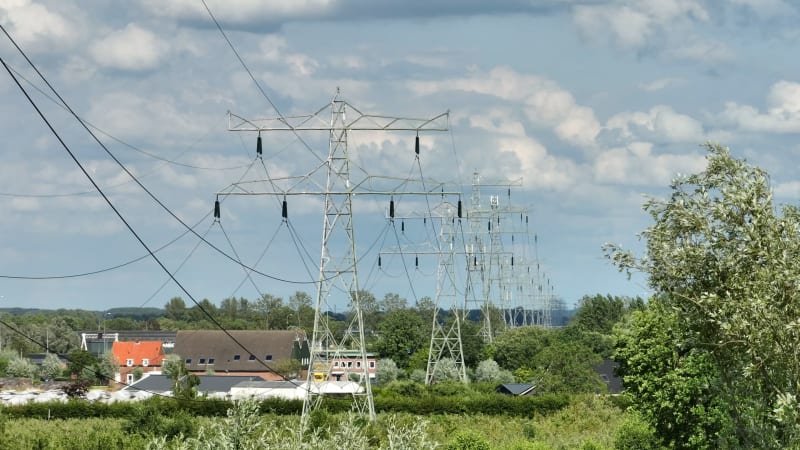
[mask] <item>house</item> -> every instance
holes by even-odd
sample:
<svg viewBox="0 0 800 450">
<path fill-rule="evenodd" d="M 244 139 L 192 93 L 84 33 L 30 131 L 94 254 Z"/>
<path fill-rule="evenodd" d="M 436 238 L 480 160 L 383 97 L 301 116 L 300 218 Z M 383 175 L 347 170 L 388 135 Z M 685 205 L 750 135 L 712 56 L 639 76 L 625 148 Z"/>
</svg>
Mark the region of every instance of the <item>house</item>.
<svg viewBox="0 0 800 450">
<path fill-rule="evenodd" d="M 231 330 L 226 332 L 219 330 L 189 330 L 178 331 L 175 342 L 174 354 L 180 355 L 189 371 L 197 373 L 213 373 L 219 375 L 233 375 L 256 376 L 273 381 L 284 379 L 274 371 L 282 364 L 293 360 L 299 362 L 302 369 L 306 369 L 310 358 L 309 345 L 305 333 L 301 330 Z"/>
<path fill-rule="evenodd" d="M 362 374 L 362 361 L 360 351 L 350 350 L 345 350 L 334 353 L 327 354 L 331 364 L 330 373 L 333 380 L 340 381 L 348 381 L 348 376 L 350 373 L 357 374 Z M 377 368 L 377 361 L 374 354 L 367 352 L 366 357 L 367 371 L 370 379 L 373 380 L 376 378 Z"/>
<path fill-rule="evenodd" d="M 257 376 L 229 376 L 207 375 L 198 375 L 199 383 L 197 386 L 198 394 L 210 397 L 223 398 L 231 396 L 231 389 L 240 383 L 247 382 L 264 381 L 264 379 Z M 147 376 L 129 386 L 122 389 L 122 391 L 131 393 L 142 392 L 165 395 L 166 394 L 171 394 L 174 386 L 174 381 L 166 376 L 160 374 Z"/>
<path fill-rule="evenodd" d="M 88 351 L 99 357 L 110 351 L 114 342 L 156 341 L 160 341 L 165 354 L 170 354 L 173 350 L 176 335 L 176 331 L 150 330 L 133 330 L 119 331 L 109 330 L 107 331 L 84 331 L 79 333 L 80 341 L 80 349 Z"/>
<path fill-rule="evenodd" d="M 497 387 L 496 392 L 503 394 L 517 396 L 535 395 L 535 385 L 530 383 L 507 383 L 501 385 Z"/>
<path fill-rule="evenodd" d="M 139 341 L 129 342 L 117 341 L 112 344 L 112 352 L 120 364 L 120 368 L 116 377 L 117 382 L 124 380 L 127 385 L 134 381 L 134 369 L 139 368 L 143 373 L 156 372 L 160 372 L 163 360 L 165 356 L 162 343 L 161 341 Z"/>
</svg>

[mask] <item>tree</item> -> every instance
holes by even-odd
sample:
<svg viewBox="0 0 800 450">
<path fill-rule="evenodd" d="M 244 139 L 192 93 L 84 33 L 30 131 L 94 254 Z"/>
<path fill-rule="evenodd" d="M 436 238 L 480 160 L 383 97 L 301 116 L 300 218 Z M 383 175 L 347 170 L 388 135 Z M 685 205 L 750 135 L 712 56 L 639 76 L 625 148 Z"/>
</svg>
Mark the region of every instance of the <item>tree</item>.
<svg viewBox="0 0 800 450">
<path fill-rule="evenodd" d="M 180 366 L 183 361 L 179 355 L 175 354 L 171 354 L 163 359 L 162 364 L 162 374 L 171 379 L 175 379 L 178 375 L 177 375 L 180 370 Z"/>
<path fill-rule="evenodd" d="M 427 346 L 427 332 L 428 326 L 413 311 L 402 309 L 393 311 L 387 314 L 379 327 L 379 337 L 374 347 L 381 357 L 391 359 L 400 367 L 407 367 L 410 356 L 418 349 Z"/>
<path fill-rule="evenodd" d="M 784 206 L 779 214 L 774 205 L 768 175 L 762 170 L 732 157 L 727 149 L 707 143 L 707 167 L 703 172 L 674 180 L 670 187 L 673 194 L 667 199 L 649 199 L 644 206 L 655 222 L 641 234 L 646 240 L 646 256 L 640 259 L 616 246 L 606 246 L 607 253 L 621 270 L 641 270 L 649 275 L 650 286 L 663 297 L 666 307 L 677 312 L 677 343 L 684 353 L 694 349 L 709 355 L 718 374 L 720 402 L 733 421 L 732 446 L 747 448 L 785 448 L 800 445 L 800 408 L 797 401 L 800 376 L 800 359 L 796 355 L 800 342 L 800 292 L 797 282 L 800 277 L 800 210 L 793 206 Z"/>
<path fill-rule="evenodd" d="M 724 437 L 732 435 L 731 424 L 721 397 L 719 372 L 711 355 L 703 350 L 682 348 L 677 312 L 668 307 L 658 298 L 654 298 L 645 310 L 634 312 L 628 324 L 617 329 L 615 340 L 615 359 L 620 362 L 617 373 L 622 377 L 627 396 L 641 416 L 670 448 L 683 449 L 709 449 L 725 447 Z"/>
<path fill-rule="evenodd" d="M 376 384 L 381 385 L 385 385 L 397 380 L 401 371 L 392 359 L 384 358 L 377 361 L 376 376 Z"/>
<path fill-rule="evenodd" d="M 35 378 L 39 370 L 36 365 L 26 358 L 22 357 L 15 357 L 10 360 L 6 369 L 6 374 L 11 377 L 26 378 Z"/>
<path fill-rule="evenodd" d="M 480 362 L 475 371 L 475 380 L 479 382 L 509 383 L 514 381 L 514 377 L 512 373 L 506 370 L 500 368 L 498 364 L 493 360 L 489 359 Z"/>
<path fill-rule="evenodd" d="M 181 297 L 173 297 L 165 306 L 165 317 L 172 320 L 177 321 L 184 321 L 188 319 L 188 314 L 185 302 Z"/>
<path fill-rule="evenodd" d="M 580 299 L 578 303 L 578 308 L 575 315 L 572 320 L 572 324 L 586 331 L 592 331 L 606 334 L 610 334 L 615 323 L 619 322 L 622 318 L 626 311 L 625 299 L 619 297 L 597 295 L 593 296 L 585 296 Z"/>
<path fill-rule="evenodd" d="M 72 375 L 80 375 L 84 368 L 89 368 L 95 365 L 98 360 L 93 354 L 85 350 L 76 349 L 68 353 L 67 358 L 68 359 L 67 368 Z"/>
<path fill-rule="evenodd" d="M 501 367 L 512 371 L 522 367 L 530 367 L 539 352 L 554 340 L 554 332 L 540 327 L 521 327 L 508 330 L 496 337 L 493 344 L 494 348 L 493 354 L 495 360 Z"/>
<path fill-rule="evenodd" d="M 48 380 L 56 379 L 62 375 L 64 371 L 64 366 L 61 361 L 56 354 L 48 353 L 45 357 L 43 361 L 41 366 L 40 371 L 42 377 Z"/>
<path fill-rule="evenodd" d="M 394 293 L 386 293 L 383 299 L 379 305 L 379 309 L 384 312 L 391 312 L 404 309 L 407 307 L 407 300 L 398 294 Z"/>
</svg>

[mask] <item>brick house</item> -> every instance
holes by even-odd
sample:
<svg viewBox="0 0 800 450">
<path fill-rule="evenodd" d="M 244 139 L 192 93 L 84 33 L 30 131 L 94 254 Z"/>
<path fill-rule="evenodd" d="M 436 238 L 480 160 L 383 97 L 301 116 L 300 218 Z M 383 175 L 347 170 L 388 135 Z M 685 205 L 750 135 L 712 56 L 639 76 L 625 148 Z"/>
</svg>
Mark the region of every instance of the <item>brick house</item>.
<svg viewBox="0 0 800 450">
<path fill-rule="evenodd" d="M 140 368 L 143 373 L 156 372 L 160 373 L 163 360 L 165 355 L 162 341 L 118 341 L 113 343 L 112 348 L 112 352 L 121 365 L 117 377 L 117 381 L 129 384 L 134 381 L 134 369 Z"/>
<path fill-rule="evenodd" d="M 279 362 L 295 360 L 300 363 L 301 370 L 308 368 L 309 348 L 305 332 L 301 330 L 229 330 L 229 335 L 220 330 L 183 330 L 177 332 L 173 354 L 179 355 L 183 359 L 188 370 L 197 373 L 213 373 L 217 375 L 234 375 L 259 376 L 268 381 L 274 381 L 283 379 L 272 370 Z"/>
</svg>

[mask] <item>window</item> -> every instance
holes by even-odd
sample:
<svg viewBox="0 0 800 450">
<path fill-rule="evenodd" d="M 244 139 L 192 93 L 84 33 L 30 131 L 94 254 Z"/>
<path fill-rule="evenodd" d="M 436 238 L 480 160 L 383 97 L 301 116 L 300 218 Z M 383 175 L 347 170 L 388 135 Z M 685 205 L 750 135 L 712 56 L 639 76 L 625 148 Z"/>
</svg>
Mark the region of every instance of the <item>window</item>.
<svg viewBox="0 0 800 450">
<path fill-rule="evenodd" d="M 351 367 L 353 366 L 353 362 L 352 361 L 348 361 L 347 366 L 347 367 Z"/>
<path fill-rule="evenodd" d="M 359 368 L 361 368 L 361 361 L 357 361 L 356 363 L 356 367 Z"/>
<path fill-rule="evenodd" d="M 208 360 L 208 364 L 210 365 L 215 363 L 215 358 L 209 358 Z"/>
<path fill-rule="evenodd" d="M 131 373 L 130 373 L 126 375 L 126 382 L 127 384 L 131 384 L 134 380 L 134 375 Z"/>
<path fill-rule="evenodd" d="M 127 360 L 126 358 L 126 366 L 130 367 L 133 366 L 134 360 L 132 358 L 128 358 Z"/>
<path fill-rule="evenodd" d="M 237 354 L 233 357 L 234 361 L 239 361 L 241 359 L 241 355 Z"/>
<path fill-rule="evenodd" d="M 142 361 L 142 365 L 145 367 L 149 366 L 149 359 L 147 358 L 143 358 Z"/>
<path fill-rule="evenodd" d="M 200 364 L 204 364 L 206 363 L 206 359 L 204 358 L 200 358 L 198 363 Z"/>
<path fill-rule="evenodd" d="M 248 360 L 251 361 L 255 361 L 256 358 L 255 355 L 250 354 Z"/>
<path fill-rule="evenodd" d="M 272 359 L 272 355 L 266 355 L 265 357 L 265 361 L 271 361 Z"/>
<path fill-rule="evenodd" d="M 334 367 L 339 367 L 339 363 L 338 361 L 334 361 Z"/>
<path fill-rule="evenodd" d="M 187 364 L 187 365 L 192 363 L 192 358 L 186 358 L 185 360 L 185 364 Z"/>
<path fill-rule="evenodd" d="M 375 368 L 375 361 L 370 361 L 369 363 L 369 367 L 371 368 Z"/>
</svg>

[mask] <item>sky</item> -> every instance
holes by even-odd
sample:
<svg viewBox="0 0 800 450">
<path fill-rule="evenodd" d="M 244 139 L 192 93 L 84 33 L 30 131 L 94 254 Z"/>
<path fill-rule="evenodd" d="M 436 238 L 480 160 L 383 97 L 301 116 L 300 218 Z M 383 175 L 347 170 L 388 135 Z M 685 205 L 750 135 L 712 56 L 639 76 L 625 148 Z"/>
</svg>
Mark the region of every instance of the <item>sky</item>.
<svg viewBox="0 0 800 450">
<path fill-rule="evenodd" d="M 237 182 L 311 174 L 329 151 L 325 132 L 264 132 L 264 159 L 255 158 L 256 133 L 229 131 L 228 111 L 249 119 L 304 115 L 321 110 L 337 95 L 364 113 L 429 119 L 447 111 L 448 131 L 422 131 L 419 163 L 414 159 L 414 132 L 354 131 L 347 136 L 353 175 L 439 180 L 469 204 L 474 172 L 484 184 L 514 184 L 511 200 L 524 210 L 536 244 L 526 258 L 537 263 L 555 295 L 571 306 L 586 294 L 649 295 L 646 276 L 620 274 L 603 256 L 602 245 L 611 241 L 641 254 L 644 245 L 637 237 L 652 221 L 642 208 L 646 196 L 664 197 L 674 176 L 704 170 L 704 142 L 718 142 L 770 173 L 777 202 L 795 203 L 800 190 L 798 133 L 800 129 L 799 7 L 783 0 L 538 0 L 373 2 L 361 0 L 206 1 L 231 43 L 226 42 L 201 0 L 107 2 L 0 0 L 0 22 L 74 111 L 87 122 L 109 151 L 168 209 L 221 251 L 202 242 L 146 194 L 61 105 L 6 37 L 0 38 L 0 54 L 50 123 L 142 241 L 153 250 L 191 296 L 217 303 L 230 296 L 254 299 L 265 293 L 285 298 L 300 290 L 315 296 L 324 208 L 320 194 L 287 196 L 289 221 L 281 221 L 281 197 L 221 195 L 221 221 L 213 222 L 214 200 Z M 162 307 L 173 296 L 189 297 L 169 278 L 99 194 L 32 107 L 9 74 L 0 71 L 0 307 L 109 309 L 115 307 Z M 417 220 L 389 223 L 387 196 L 357 196 L 352 208 L 360 287 L 376 294 L 397 293 L 410 301 L 435 294 L 436 258 L 413 247 L 429 230 Z M 431 209 L 433 198 L 400 194 L 411 185 L 396 184 L 398 211 L 409 216 Z M 247 275 L 236 259 L 261 272 Z M 346 300 L 338 299 L 332 308 L 346 308 Z M 253 183 L 262 192 L 270 184 Z"/>
</svg>

